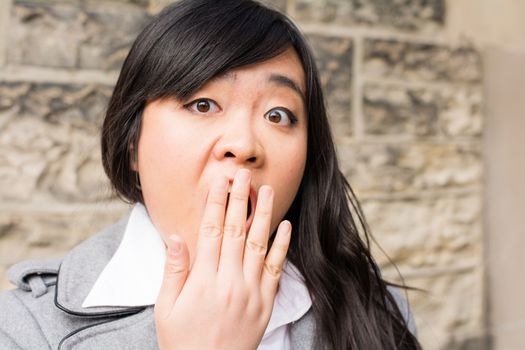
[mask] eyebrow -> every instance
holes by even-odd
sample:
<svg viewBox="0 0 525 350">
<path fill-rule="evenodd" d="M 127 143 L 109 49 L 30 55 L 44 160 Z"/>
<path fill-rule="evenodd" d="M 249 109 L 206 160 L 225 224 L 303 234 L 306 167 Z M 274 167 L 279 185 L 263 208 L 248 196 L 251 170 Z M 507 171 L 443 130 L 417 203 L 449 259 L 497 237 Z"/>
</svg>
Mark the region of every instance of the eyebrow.
<svg viewBox="0 0 525 350">
<path fill-rule="evenodd" d="M 297 93 L 301 98 L 304 103 L 306 100 L 304 92 L 300 88 L 298 83 L 291 78 L 281 74 L 273 73 L 268 76 L 268 82 L 274 83 L 280 86 L 286 87 L 291 89 Z M 232 72 L 227 71 L 211 79 L 216 81 L 221 80 L 226 80 L 232 83 L 236 78 L 236 74 Z"/>
<path fill-rule="evenodd" d="M 297 83 L 292 79 L 286 76 L 280 74 L 272 73 L 267 80 L 281 86 L 290 88 L 296 92 L 301 98 L 304 103 L 306 100 L 305 96 L 298 83 Z"/>
</svg>

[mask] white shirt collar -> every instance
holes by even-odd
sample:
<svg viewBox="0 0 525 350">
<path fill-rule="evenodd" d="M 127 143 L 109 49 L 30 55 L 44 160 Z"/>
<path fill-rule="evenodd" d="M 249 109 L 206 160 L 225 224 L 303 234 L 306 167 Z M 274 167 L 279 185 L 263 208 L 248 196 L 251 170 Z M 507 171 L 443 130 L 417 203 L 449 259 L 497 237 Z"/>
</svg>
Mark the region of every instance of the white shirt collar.
<svg viewBox="0 0 525 350">
<path fill-rule="evenodd" d="M 101 273 L 82 305 L 83 308 L 99 306 L 137 306 L 154 305 L 162 282 L 166 253 L 166 248 L 161 236 L 154 226 L 144 206 L 139 203 L 134 206 L 131 213 L 120 245 L 112 258 Z M 303 316 L 311 306 L 311 300 L 302 276 L 295 266 L 286 260 L 280 280 L 279 290 L 275 298 L 272 314 L 265 335 L 282 326 L 297 320 Z"/>
</svg>

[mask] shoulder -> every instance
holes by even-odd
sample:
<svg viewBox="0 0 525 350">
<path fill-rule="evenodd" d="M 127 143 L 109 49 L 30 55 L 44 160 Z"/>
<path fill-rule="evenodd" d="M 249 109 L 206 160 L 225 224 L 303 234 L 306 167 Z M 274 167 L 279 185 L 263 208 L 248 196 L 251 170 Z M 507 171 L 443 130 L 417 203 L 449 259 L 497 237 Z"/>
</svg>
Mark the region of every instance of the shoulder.
<svg viewBox="0 0 525 350">
<path fill-rule="evenodd" d="M 388 290 L 394 299 L 396 303 L 399 310 L 404 318 L 409 330 L 413 335 L 417 337 L 417 330 L 414 318 L 409 305 L 406 299 L 398 288 L 391 286 L 387 286 Z"/>
<path fill-rule="evenodd" d="M 46 293 L 48 287 L 56 284 L 56 280 L 62 258 L 53 258 L 49 259 L 36 259 L 23 261 L 14 265 L 8 269 L 7 274 L 9 281 L 15 285 L 19 289 L 23 291 L 30 292 L 33 297 L 36 298 Z"/>
<path fill-rule="evenodd" d="M 61 259 L 30 260 L 19 263 L 11 267 L 7 272 L 7 278 L 18 288 L 0 293 L 0 336 L 0 348 L 9 349 L 42 348 L 47 342 L 41 328 L 38 314 L 48 315 L 53 309 L 53 292 Z"/>
<path fill-rule="evenodd" d="M 6 274 L 9 280 L 16 288 L 0 294 L 0 349 L 33 349 L 50 348 L 71 331 L 92 321 L 92 318 L 79 319 L 78 315 L 64 310 L 63 305 L 58 303 L 58 285 L 61 284 L 63 290 L 61 302 L 66 303 L 81 300 L 76 298 L 78 290 L 83 291 L 81 287 L 91 284 L 92 280 L 97 274 L 97 268 L 104 265 L 118 246 L 129 215 L 128 213 L 119 221 L 95 234 L 75 247 L 62 258 L 40 259 L 29 260 L 18 263 L 9 268 Z"/>
</svg>

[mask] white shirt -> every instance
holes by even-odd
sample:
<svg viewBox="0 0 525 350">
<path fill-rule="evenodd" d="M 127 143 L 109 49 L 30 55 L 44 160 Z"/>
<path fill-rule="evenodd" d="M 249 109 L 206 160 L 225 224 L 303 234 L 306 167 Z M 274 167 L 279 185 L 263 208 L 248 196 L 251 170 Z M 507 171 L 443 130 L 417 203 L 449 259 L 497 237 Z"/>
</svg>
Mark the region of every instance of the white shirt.
<svg viewBox="0 0 525 350">
<path fill-rule="evenodd" d="M 161 236 L 154 226 L 144 206 L 139 203 L 134 206 L 131 213 L 120 245 L 112 258 L 101 273 L 82 305 L 83 308 L 99 306 L 135 306 L 154 305 L 162 283 L 166 253 L 166 248 Z M 286 260 L 280 280 L 279 289 L 276 295 L 270 320 L 258 349 L 263 350 L 290 349 L 290 342 L 289 325 L 303 316 L 311 306 L 311 300 L 302 276 L 295 266 Z"/>
</svg>

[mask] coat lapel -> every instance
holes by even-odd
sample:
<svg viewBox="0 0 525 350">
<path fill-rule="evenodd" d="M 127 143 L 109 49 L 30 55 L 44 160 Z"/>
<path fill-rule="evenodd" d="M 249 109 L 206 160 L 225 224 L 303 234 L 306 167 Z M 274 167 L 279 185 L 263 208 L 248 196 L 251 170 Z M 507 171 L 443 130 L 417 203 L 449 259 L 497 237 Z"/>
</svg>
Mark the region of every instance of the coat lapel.
<svg viewBox="0 0 525 350">
<path fill-rule="evenodd" d="M 291 340 L 291 349 L 309 350 L 314 348 L 315 321 L 311 307 L 310 310 L 300 319 L 292 324 L 290 332 Z"/>
<path fill-rule="evenodd" d="M 153 307 L 150 306 L 137 313 L 128 316 L 113 318 L 106 320 L 101 320 L 90 325 L 79 329 L 67 337 L 63 339 L 59 347 L 60 350 L 72 349 L 79 350 L 104 349 L 152 350 L 158 349 L 155 326 L 154 322 Z"/>
</svg>

